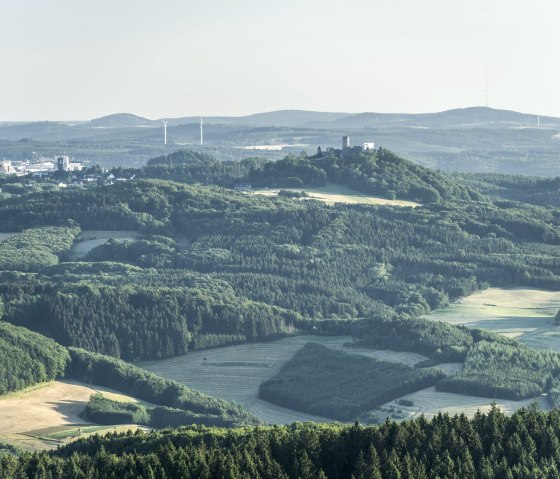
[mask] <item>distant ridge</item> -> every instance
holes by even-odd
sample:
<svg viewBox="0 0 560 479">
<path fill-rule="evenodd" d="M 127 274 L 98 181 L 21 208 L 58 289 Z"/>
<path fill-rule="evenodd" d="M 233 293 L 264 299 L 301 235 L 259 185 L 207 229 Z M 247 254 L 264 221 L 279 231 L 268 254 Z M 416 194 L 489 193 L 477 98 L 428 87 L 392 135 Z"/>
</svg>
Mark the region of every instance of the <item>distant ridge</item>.
<svg viewBox="0 0 560 479">
<path fill-rule="evenodd" d="M 385 113 L 362 113 L 346 116 L 331 122 L 324 122 L 315 126 L 330 127 L 393 127 L 397 126 L 410 127 L 443 128 L 479 128 L 508 127 L 537 126 L 537 115 L 486 107 L 467 107 L 469 108 L 454 109 L 433 113 L 411 114 Z M 549 125 L 560 126 L 560 118 L 540 116 L 541 126 Z"/>
<path fill-rule="evenodd" d="M 355 113 L 333 112 L 322 112 L 302 110 L 281 110 L 236 117 L 232 116 L 213 116 L 205 117 L 205 121 L 216 124 L 220 124 L 259 127 L 299 127 L 325 129 L 354 128 L 390 128 L 399 127 L 422 128 L 497 128 L 537 126 L 537 115 L 507 110 L 476 106 L 472 107 L 452 109 L 439 112 L 427 113 L 385 113 L 371 112 Z M 169 124 L 174 126 L 199 122 L 199 116 L 193 117 L 169 118 Z M 541 116 L 540 121 L 543 127 L 547 126 L 560 127 L 560 118 Z"/>
<path fill-rule="evenodd" d="M 84 126 L 89 126 L 99 128 L 120 128 L 127 127 L 150 126 L 155 126 L 155 121 L 129 113 L 117 113 L 93 119 Z"/>
<path fill-rule="evenodd" d="M 484 107 L 469 107 L 432 113 L 411 114 L 407 113 L 387 113 L 365 112 L 361 113 L 323 112 L 300 110 L 281 110 L 236 117 L 232 116 L 208 116 L 203 118 L 207 125 L 223 125 L 235 138 L 241 131 L 262 128 L 281 128 L 314 130 L 337 136 L 349 132 L 354 136 L 361 136 L 354 130 L 367 129 L 385 130 L 422 129 L 444 130 L 449 129 L 482 129 L 486 130 L 537 128 L 537 115 Z M 163 127 L 160 119 L 150 119 L 128 113 L 116 113 L 86 121 L 75 122 L 53 121 L 6 123 L 0 124 L 0 140 L 18 140 L 22 138 L 32 138 L 36 140 L 48 140 L 81 139 L 98 137 L 101 131 L 106 130 L 105 134 L 120 137 L 134 137 L 156 135 L 156 129 Z M 177 118 L 165 118 L 169 127 L 189 125 L 197 130 L 200 116 L 188 116 Z M 540 116 L 540 125 L 542 129 L 560 129 L 560 118 Z M 144 128 L 150 132 L 141 132 Z M 221 134 L 226 134 L 222 129 Z"/>
<path fill-rule="evenodd" d="M 507 110 L 476 106 L 429 113 L 390 113 L 368 112 L 356 113 L 311 111 L 307 110 L 281 110 L 257 113 L 243 116 L 205 116 L 204 120 L 208 123 L 249 127 L 284 127 L 330 129 L 351 128 L 392 128 L 399 127 L 422 128 L 500 128 L 537 126 L 537 115 Z M 0 123 L 0 129 L 5 129 L 38 125 L 50 125 L 62 125 L 74 128 L 104 128 L 161 127 L 161 119 L 153 120 L 129 113 L 115 113 L 83 122 L 36 122 Z M 192 124 L 200 122 L 200 116 L 187 116 L 175 118 L 163 118 L 172 126 Z M 540 116 L 541 127 L 560 127 L 560 117 Z"/>
</svg>

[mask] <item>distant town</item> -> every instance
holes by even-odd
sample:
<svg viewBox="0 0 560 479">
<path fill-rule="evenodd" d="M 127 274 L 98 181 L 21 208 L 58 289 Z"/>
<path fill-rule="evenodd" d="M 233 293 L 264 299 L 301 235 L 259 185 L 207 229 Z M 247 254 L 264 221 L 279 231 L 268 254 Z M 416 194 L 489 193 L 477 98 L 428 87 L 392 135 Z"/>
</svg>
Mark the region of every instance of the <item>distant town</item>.
<svg viewBox="0 0 560 479">
<path fill-rule="evenodd" d="M 60 188 L 77 188 L 94 187 L 104 185 L 111 185 L 117 183 L 124 182 L 134 178 L 117 176 L 107 169 L 102 169 L 96 166 L 88 168 L 79 162 L 72 161 L 68 155 L 58 155 L 52 158 L 45 157 L 33 152 L 33 160 L 14 161 L 6 160 L 0 161 L 0 175 L 14 175 L 20 177 L 27 177 L 29 180 L 26 185 L 33 186 L 35 180 L 53 183 Z"/>
</svg>

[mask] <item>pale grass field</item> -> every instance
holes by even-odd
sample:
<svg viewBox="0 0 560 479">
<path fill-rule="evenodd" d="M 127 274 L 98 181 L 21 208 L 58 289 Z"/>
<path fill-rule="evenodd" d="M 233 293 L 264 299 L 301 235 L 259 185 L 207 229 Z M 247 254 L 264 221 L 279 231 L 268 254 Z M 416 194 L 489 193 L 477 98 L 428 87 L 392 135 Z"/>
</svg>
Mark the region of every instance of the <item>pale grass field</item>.
<svg viewBox="0 0 560 479">
<path fill-rule="evenodd" d="M 261 383 L 276 374 L 285 362 L 289 360 L 306 342 L 317 341 L 335 349 L 343 349 L 349 353 L 364 354 L 381 360 L 398 362 L 411 366 L 427 358 L 419 354 L 370 349 L 352 346 L 352 340 L 348 337 L 324 337 L 309 336 L 289 338 L 272 342 L 247 344 L 187 354 L 181 357 L 141 364 L 141 366 L 162 376 L 176 380 L 208 394 L 237 402 L 266 421 L 273 423 L 287 423 L 299 420 L 318 420 L 322 419 L 278 407 L 258 399 L 258 388 Z M 560 293 L 527 288 L 493 288 L 473 294 L 446 308 L 427 315 L 431 319 L 491 330 L 510 336 L 519 336 L 521 341 L 530 346 L 560 350 L 560 327 L 554 326 L 554 316 L 560 307 Z M 493 399 L 438 392 L 433 387 L 413 393 L 405 397 L 414 401 L 414 406 L 410 408 L 399 406 L 392 402 L 382 407 L 385 411 L 372 411 L 374 415 L 388 416 L 388 408 L 400 409 L 406 418 L 421 414 L 431 416 L 442 410 L 453 414 L 462 412 L 469 416 L 488 409 Z M 509 413 L 529 404 L 534 400 L 520 401 L 497 400 L 497 405 L 505 412 Z M 448 363 L 437 367 L 448 375 L 463 369 L 461 363 Z M 546 409 L 546 401 L 540 397 L 538 402 Z"/>
<path fill-rule="evenodd" d="M 105 243 L 110 239 L 116 239 L 120 241 L 137 241 L 140 235 L 137 232 L 124 230 L 118 231 L 94 230 L 83 230 L 77 238 L 68 255 L 69 259 L 76 260 L 84 257 L 94 248 Z"/>
<path fill-rule="evenodd" d="M 490 409 L 493 400 L 501 411 L 507 414 L 511 414 L 522 407 L 527 407 L 532 403 L 536 401 L 543 411 L 549 408 L 546 398 L 529 399 L 520 401 L 515 401 L 500 399 L 483 398 L 436 391 L 435 387 L 431 387 L 413 393 L 403 397 L 405 399 L 412 400 L 414 405 L 409 407 L 401 406 L 395 401 L 384 404 L 379 412 L 374 411 L 375 414 L 383 419 L 389 415 L 386 410 L 392 407 L 397 411 L 400 410 L 402 415 L 409 419 L 423 415 L 429 419 L 440 412 L 453 415 L 462 413 L 471 418 L 477 411 L 486 412 Z"/>
<path fill-rule="evenodd" d="M 282 190 L 297 192 L 305 191 L 309 195 L 308 198 L 319 200 L 327 204 L 343 203 L 350 204 L 366 204 L 417 207 L 422 205 L 413 201 L 399 200 L 394 200 L 366 195 L 345 186 L 330 183 L 323 187 L 311 188 L 307 187 L 295 188 L 256 189 L 253 192 L 254 194 L 268 196 L 277 196 L 279 191 Z"/>
<path fill-rule="evenodd" d="M 138 365 L 163 377 L 176 380 L 190 387 L 210 395 L 236 402 L 251 412 L 270 423 L 284 424 L 296 421 L 329 421 L 333 420 L 303 413 L 274 405 L 258 398 L 258 390 L 261 383 L 277 374 L 281 367 L 302 347 L 308 342 L 318 342 L 328 347 L 354 354 L 363 354 L 380 360 L 400 363 L 411 366 L 428 358 L 419 354 L 407 352 L 398 352 L 387 350 L 373 350 L 361 347 L 347 347 L 353 340 L 347 336 L 330 337 L 318 336 L 297 336 L 264 343 L 253 343 L 189 353 L 183 356 L 162 360 L 138 363 Z M 438 368 L 449 374 L 461 368 L 461 364 L 452 363 L 438 366 Z"/>
<path fill-rule="evenodd" d="M 0 442 L 8 443 L 27 450 L 50 449 L 55 448 L 61 444 L 76 438 L 80 428 L 83 437 L 89 433 L 119 430 L 138 429 L 133 425 L 124 425 L 117 428 L 109 426 L 97 427 L 92 423 L 80 417 L 91 395 L 99 392 L 113 399 L 136 402 L 135 399 L 110 390 L 77 382 L 64 380 L 45 383 L 8 395 L 0 397 Z M 54 438 L 71 434 L 62 440 Z"/>
<path fill-rule="evenodd" d="M 560 308 L 560 291 L 549 291 L 527 288 L 491 288 L 473 294 L 443 309 L 435 311 L 426 317 L 430 319 L 442 321 L 457 325 L 461 324 L 469 327 L 487 329 L 510 337 L 514 337 L 531 347 L 560 351 L 560 327 L 554 326 L 554 316 Z"/>
<path fill-rule="evenodd" d="M 260 145 L 238 146 L 234 148 L 246 150 L 252 150 L 273 151 L 281 151 L 285 148 L 290 147 L 300 147 L 304 148 L 310 145 L 304 144 L 271 144 L 267 145 Z"/>
</svg>

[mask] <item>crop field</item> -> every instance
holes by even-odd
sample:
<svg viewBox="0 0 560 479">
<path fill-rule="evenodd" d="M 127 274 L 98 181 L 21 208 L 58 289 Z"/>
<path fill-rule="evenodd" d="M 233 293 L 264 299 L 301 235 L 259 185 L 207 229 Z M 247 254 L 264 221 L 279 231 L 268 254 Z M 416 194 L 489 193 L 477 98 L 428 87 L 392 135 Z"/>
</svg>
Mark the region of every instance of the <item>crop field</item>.
<svg viewBox="0 0 560 479">
<path fill-rule="evenodd" d="M 511 337 L 517 338 L 523 343 L 531 347 L 560 351 L 560 327 L 554 326 L 554 316 L 560 308 L 560 291 L 549 291 L 526 288 L 490 288 L 464 298 L 448 307 L 431 313 L 427 318 L 469 327 L 487 329 Z"/>
<path fill-rule="evenodd" d="M 56 381 L 45 383 L 0 398 L 0 442 L 8 443 L 27 450 L 50 449 L 76 438 L 95 433 L 119 430 L 136 429 L 134 425 L 114 427 L 98 426 L 80 417 L 91 395 L 100 392 L 110 398 L 129 401 L 135 401 L 135 399 L 115 393 L 106 389 L 71 381 Z"/>
<path fill-rule="evenodd" d="M 134 231 L 117 231 L 95 230 L 83 230 L 77 238 L 68 255 L 69 259 L 74 260 L 82 258 L 88 254 L 92 249 L 105 243 L 110 239 L 115 239 L 121 241 L 137 241 L 140 235 Z M 0 235 L 0 241 L 2 238 Z"/>
<path fill-rule="evenodd" d="M 330 183 L 323 187 L 313 188 L 304 187 L 300 188 L 257 189 L 252 192 L 255 194 L 269 196 L 277 196 L 280 190 L 299 192 L 303 191 L 309 194 L 307 198 L 321 201 L 327 204 L 343 203 L 350 204 L 368 204 L 416 207 L 421 206 L 420 204 L 412 201 L 400 200 L 395 200 L 365 195 L 357 191 L 347 187 Z"/>
</svg>

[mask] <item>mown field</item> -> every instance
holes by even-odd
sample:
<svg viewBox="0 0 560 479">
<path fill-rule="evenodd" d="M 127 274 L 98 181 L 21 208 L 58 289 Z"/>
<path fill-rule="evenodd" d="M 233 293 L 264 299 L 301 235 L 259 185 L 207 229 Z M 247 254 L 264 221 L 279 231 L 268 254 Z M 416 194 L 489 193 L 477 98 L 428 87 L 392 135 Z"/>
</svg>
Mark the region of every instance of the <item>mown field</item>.
<svg viewBox="0 0 560 479">
<path fill-rule="evenodd" d="M 307 193 L 309 198 L 322 201 L 327 204 L 343 203 L 350 204 L 369 204 L 417 207 L 421 204 L 412 201 L 400 200 L 396 200 L 366 195 L 348 187 L 331 183 L 328 183 L 326 186 L 313 188 L 312 187 L 292 188 L 264 189 L 258 189 L 254 190 L 254 194 L 268 196 L 277 196 L 280 190 L 299 192 L 303 191 Z"/>
<path fill-rule="evenodd" d="M 412 406 L 406 406 L 399 404 L 399 400 L 391 401 L 374 410 L 369 413 L 381 421 L 388 417 L 395 419 L 410 419 L 423 415 L 429 418 L 435 416 L 438 412 L 447 413 L 451 415 L 464 413 L 467 417 L 472 417 L 477 411 L 488 412 L 493 401 L 505 414 L 510 414 L 523 407 L 527 407 L 536 400 L 532 399 L 516 401 L 502 399 L 493 399 L 462 395 L 451 393 L 436 391 L 435 387 L 430 387 L 399 398 L 413 402 Z M 543 396 L 536 401 L 542 410 L 546 410 L 550 407 Z"/>
<path fill-rule="evenodd" d="M 514 338 L 531 347 L 560 351 L 560 327 L 554 326 L 554 316 L 560 308 L 560 291 L 549 291 L 527 288 L 491 288 L 473 294 L 458 301 L 446 308 L 435 311 L 426 317 L 430 319 L 442 321 L 456 325 L 464 325 L 471 328 L 482 328 Z"/>
<path fill-rule="evenodd" d="M 237 402 L 250 412 L 271 423 L 286 424 L 296 421 L 331 421 L 331 419 L 295 411 L 272 404 L 257 397 L 260 384 L 278 373 L 281 367 L 300 349 L 308 342 L 317 342 L 336 350 L 347 350 L 352 353 L 363 354 L 376 359 L 395 362 L 411 366 L 427 358 L 419 354 L 406 352 L 378 351 L 360 347 L 346 348 L 345 343 L 353 342 L 349 336 L 298 336 L 262 343 L 252 343 L 194 352 L 182 356 L 162 360 L 142 362 L 137 365 L 162 377 L 176 380 L 190 387 L 210 395 Z"/>
<path fill-rule="evenodd" d="M 346 347 L 352 340 L 347 336 L 330 337 L 318 336 L 299 336 L 263 343 L 252 343 L 189 353 L 183 356 L 162 360 L 143 362 L 137 365 L 161 376 L 178 381 L 202 392 L 225 399 L 234 401 L 269 423 L 287 424 L 296 421 L 332 421 L 325 418 L 299 412 L 278 406 L 258 398 L 258 390 L 261 383 L 274 376 L 289 359 L 307 342 L 317 342 L 333 349 L 346 351 L 355 354 L 362 354 L 379 360 L 396 362 L 411 366 L 428 358 L 420 354 L 385 350 L 374 350 L 363 347 Z M 457 412 L 462 411 L 471 417 L 478 409 L 487 410 L 494 398 L 483 398 L 440 392 L 431 387 L 406 396 L 414 400 L 414 406 L 409 408 L 400 406 L 392 401 L 372 410 L 370 414 L 382 420 L 395 415 L 399 409 L 403 411 L 401 418 L 424 414 L 431 416 L 441 410 Z M 498 400 L 497 403 L 509 412 L 527 405 L 532 401 L 517 401 Z M 435 366 L 448 375 L 461 370 L 461 363 L 448 363 Z"/>
<path fill-rule="evenodd" d="M 252 343 L 194 352 L 178 357 L 162 360 L 143 362 L 137 365 L 165 378 L 176 380 L 190 387 L 210 395 L 237 402 L 249 411 L 270 422 L 285 424 L 295 421 L 330 421 L 325 418 L 297 412 L 271 404 L 258 398 L 258 390 L 261 383 L 276 374 L 284 363 L 292 357 L 306 342 L 315 341 L 340 347 L 345 342 L 349 341 L 350 337 L 327 337 L 309 336 L 307 337 L 294 337 L 263 343 Z"/>
<path fill-rule="evenodd" d="M 135 399 L 110 390 L 73 381 L 64 380 L 45 383 L 0 398 L 0 442 L 8 443 L 27 450 L 52 449 L 79 437 L 97 432 L 106 432 L 118 430 L 136 429 L 135 425 L 128 425 L 116 427 L 98 426 L 84 419 L 80 415 L 84 409 L 91 395 L 100 392 L 113 400 L 131 401 L 135 403 Z"/>
</svg>

